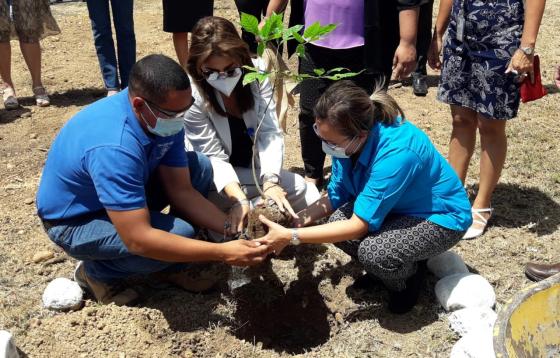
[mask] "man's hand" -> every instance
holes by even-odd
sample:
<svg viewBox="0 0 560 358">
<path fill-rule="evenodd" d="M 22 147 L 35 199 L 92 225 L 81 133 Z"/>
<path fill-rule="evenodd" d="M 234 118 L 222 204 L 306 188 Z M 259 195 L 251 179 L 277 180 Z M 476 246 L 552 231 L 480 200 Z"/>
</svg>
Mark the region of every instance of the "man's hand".
<svg viewBox="0 0 560 358">
<path fill-rule="evenodd" d="M 256 241 L 242 240 L 234 240 L 221 244 L 220 243 L 223 257 L 223 262 L 233 266 L 251 266 L 260 263 L 264 260 L 271 250 L 271 248 L 265 244 Z"/>
<path fill-rule="evenodd" d="M 404 79 L 410 75 L 414 70 L 416 66 L 416 49 L 414 45 L 401 41 L 398 47 L 395 52 L 393 60 L 393 75 L 396 80 L 400 80 Z"/>
</svg>

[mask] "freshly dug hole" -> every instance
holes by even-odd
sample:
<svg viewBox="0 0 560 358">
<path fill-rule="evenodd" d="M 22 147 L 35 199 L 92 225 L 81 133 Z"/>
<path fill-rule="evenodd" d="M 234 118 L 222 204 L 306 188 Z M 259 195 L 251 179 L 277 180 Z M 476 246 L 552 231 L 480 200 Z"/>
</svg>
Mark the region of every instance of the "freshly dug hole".
<svg viewBox="0 0 560 358">
<path fill-rule="evenodd" d="M 290 227 L 293 219 L 286 209 L 283 213 L 275 202 L 274 204 L 259 206 L 249 212 L 248 217 L 247 234 L 247 238 L 253 240 L 265 236 L 268 231 L 268 227 L 259 220 L 259 215 L 263 215 L 270 220 L 285 227 Z"/>
</svg>

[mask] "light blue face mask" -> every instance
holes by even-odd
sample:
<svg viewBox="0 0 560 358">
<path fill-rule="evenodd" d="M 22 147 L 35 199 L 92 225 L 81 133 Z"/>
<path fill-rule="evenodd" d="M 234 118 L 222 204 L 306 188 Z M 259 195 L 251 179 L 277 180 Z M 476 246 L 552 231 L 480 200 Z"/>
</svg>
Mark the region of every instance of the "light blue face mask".
<svg viewBox="0 0 560 358">
<path fill-rule="evenodd" d="M 184 125 L 184 121 L 183 117 L 185 112 L 181 112 L 175 117 L 168 118 L 164 118 L 156 116 L 148 104 L 146 103 L 147 106 L 150 111 L 156 118 L 156 123 L 155 127 L 151 127 L 144 117 L 140 112 L 140 114 L 143 120 L 146 125 L 149 132 L 155 135 L 162 137 L 166 137 L 174 135 L 178 133 L 182 130 Z"/>
<path fill-rule="evenodd" d="M 337 146 L 331 145 L 328 143 L 324 141 L 322 141 L 322 149 L 325 154 L 330 155 L 337 158 L 349 158 L 349 157 L 346 153 L 346 148 L 344 148 Z"/>
</svg>

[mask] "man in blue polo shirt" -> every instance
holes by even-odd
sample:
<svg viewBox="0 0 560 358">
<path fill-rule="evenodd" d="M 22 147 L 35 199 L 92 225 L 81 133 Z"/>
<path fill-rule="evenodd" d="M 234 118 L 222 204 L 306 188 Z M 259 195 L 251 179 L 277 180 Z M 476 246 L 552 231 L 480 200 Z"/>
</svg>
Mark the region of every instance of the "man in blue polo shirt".
<svg viewBox="0 0 560 358">
<path fill-rule="evenodd" d="M 75 272 L 76 281 L 102 303 L 127 304 L 138 298 L 138 293 L 131 288 L 121 290 L 123 279 L 136 274 L 158 273 L 158 277 L 191 290 L 203 290 L 211 287 L 212 280 L 194 281 L 185 272 L 186 262 L 221 261 L 235 265 L 250 265 L 262 261 L 269 251 L 265 245 L 237 239 L 226 243 L 212 243 L 193 239 L 196 231 L 192 225 L 230 234 L 227 216 L 205 198 L 212 181 L 212 170 L 208 159 L 199 153 L 184 151 L 183 113 L 192 105 L 190 82 L 184 70 L 174 61 L 164 55 L 150 55 L 136 63 L 131 70 L 128 89 L 92 104 L 77 114 L 63 127 L 53 143 L 46 162 L 37 196 L 38 213 L 51 240 L 61 247 L 71 256 L 81 261 Z M 173 215 L 162 214 L 161 210 L 169 203 Z"/>
</svg>

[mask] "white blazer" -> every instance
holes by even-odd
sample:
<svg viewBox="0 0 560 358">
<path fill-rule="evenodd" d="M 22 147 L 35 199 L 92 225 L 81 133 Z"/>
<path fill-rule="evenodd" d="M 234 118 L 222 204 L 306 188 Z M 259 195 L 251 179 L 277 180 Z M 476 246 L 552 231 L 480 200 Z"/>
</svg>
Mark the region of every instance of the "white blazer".
<svg viewBox="0 0 560 358">
<path fill-rule="evenodd" d="M 185 115 L 185 150 L 190 151 L 198 151 L 209 157 L 214 171 L 214 181 L 217 191 L 221 192 L 225 186 L 233 182 L 240 182 L 233 167 L 229 162 L 229 158 L 232 151 L 232 142 L 228 119 L 214 111 L 209 111 L 201 94 L 192 78 L 191 83 L 195 84 L 192 88 L 192 95 L 195 101 Z M 254 98 L 254 107 L 242 115 L 247 128 L 256 131 L 259 120 L 264 117 L 258 134 L 256 147 L 258 152 L 257 166 L 261 168 L 261 174 L 270 173 L 279 175 L 282 167 L 284 148 L 283 134 L 279 127 L 271 85 L 268 79 L 259 85 L 256 81 L 250 84 Z M 214 89 L 219 105 L 225 109 L 220 93 Z M 261 59 L 253 60 L 256 68 L 262 68 L 264 64 Z M 267 109 L 268 100 L 271 101 Z"/>
</svg>

